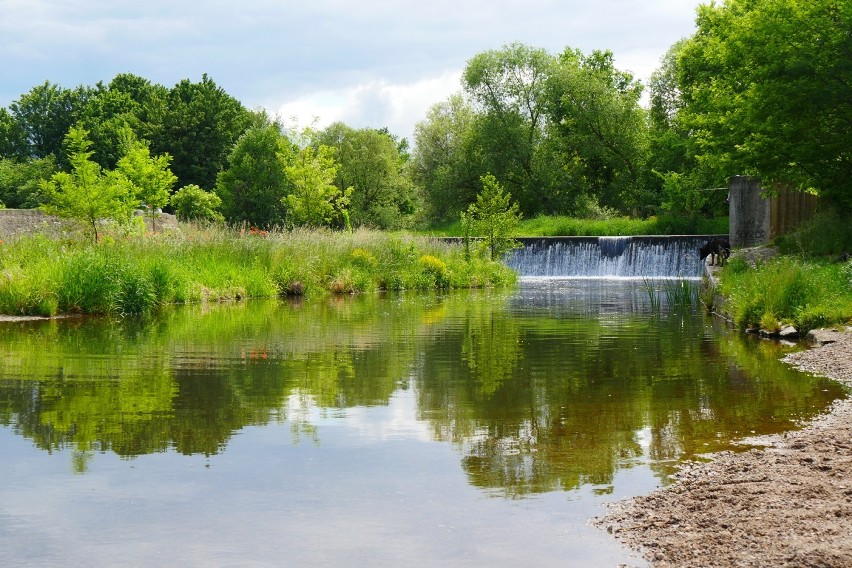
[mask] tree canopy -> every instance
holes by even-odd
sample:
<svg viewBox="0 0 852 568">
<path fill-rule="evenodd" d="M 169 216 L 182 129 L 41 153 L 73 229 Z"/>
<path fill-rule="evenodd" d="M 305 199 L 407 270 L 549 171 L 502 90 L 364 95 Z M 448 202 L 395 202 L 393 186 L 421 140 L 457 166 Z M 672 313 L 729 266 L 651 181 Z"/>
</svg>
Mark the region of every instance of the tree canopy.
<svg viewBox="0 0 852 568">
<path fill-rule="evenodd" d="M 746 174 L 762 178 L 765 186 L 777 188 L 788 186 L 817 192 L 829 201 L 847 208 L 852 206 L 852 96 L 852 6 L 844 0 L 729 0 L 723 4 L 702 5 L 698 8 L 697 31 L 685 44 L 678 57 L 678 81 L 683 99 L 684 121 L 696 140 L 698 156 L 733 174 Z"/>
<path fill-rule="evenodd" d="M 844 213 L 852 209 L 852 40 L 852 7 L 844 0 L 727 0 L 698 7 L 695 34 L 673 44 L 646 86 L 617 65 L 614 54 L 604 49 L 585 53 L 569 46 L 557 54 L 518 42 L 472 55 L 463 71 L 460 92 L 433 106 L 415 128 L 413 148 L 384 128 L 355 128 L 337 121 L 320 131 L 290 132 L 261 112 L 251 112 L 205 74 L 197 83 L 186 78 L 169 88 L 125 72 L 104 83 L 67 89 L 47 81 L 0 109 L 0 201 L 11 207 L 36 207 L 48 199 L 38 184 L 49 177 L 54 199 L 62 181 L 66 188 L 83 162 L 71 164 L 70 157 L 84 154 L 106 177 L 113 170 L 135 186 L 147 204 L 168 204 L 174 187 L 196 187 L 217 192 L 226 221 L 265 227 L 304 223 L 344 225 L 344 212 L 352 224 L 390 229 L 456 220 L 477 198 L 486 174 L 513 196 L 525 217 L 547 214 L 585 216 L 656 215 L 691 219 L 725 213 L 724 192 L 707 192 L 742 174 L 761 178 L 766 189 L 792 188 L 817 194 Z M 84 129 L 89 144 L 84 151 L 69 133 L 73 129 Z M 128 139 L 141 144 L 128 154 Z M 168 169 L 177 180 L 157 177 Z M 651 105 L 642 106 L 646 87 Z M 71 178 L 52 177 L 56 169 Z"/>
</svg>

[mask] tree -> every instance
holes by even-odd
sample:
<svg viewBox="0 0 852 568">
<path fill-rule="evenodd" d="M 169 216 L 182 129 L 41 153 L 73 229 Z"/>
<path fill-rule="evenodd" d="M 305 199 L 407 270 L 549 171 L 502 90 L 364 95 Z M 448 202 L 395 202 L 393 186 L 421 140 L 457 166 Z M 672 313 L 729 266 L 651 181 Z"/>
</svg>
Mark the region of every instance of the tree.
<svg viewBox="0 0 852 568">
<path fill-rule="evenodd" d="M 182 220 L 219 221 L 225 220 L 219 211 L 222 201 L 216 193 L 206 191 L 196 185 L 188 185 L 179 189 L 171 196 L 170 203 L 174 209 L 177 217 Z"/>
<path fill-rule="evenodd" d="M 73 90 L 65 89 L 49 82 L 45 83 L 34 88 L 9 105 L 10 114 L 16 123 L 16 135 L 20 137 L 19 158 L 44 158 L 52 154 L 60 161 L 63 156 L 62 145 L 69 128 L 77 122 L 81 110 L 90 94 L 83 86 Z"/>
<path fill-rule="evenodd" d="M 678 57 L 678 82 L 684 102 L 684 123 L 696 139 L 699 160 L 708 161 L 729 174 L 743 174 L 761 177 L 765 188 L 791 187 L 818 192 L 825 200 L 847 210 L 852 208 L 852 71 L 852 11 L 844 0 L 729 0 L 723 3 L 699 6 L 696 33 L 689 38 Z"/>
<path fill-rule="evenodd" d="M 316 150 L 310 146 L 303 149 L 292 163 L 284 168 L 292 185 L 292 191 L 281 202 L 287 206 L 288 220 L 292 225 L 305 225 L 314 227 L 327 226 L 342 222 L 345 224 L 348 220 L 347 205 L 353 188 L 342 190 L 334 184 L 339 165 L 335 160 L 333 148 L 321 144 Z"/>
<path fill-rule="evenodd" d="M 638 104 L 643 86 L 629 73 L 617 70 L 614 65 L 612 52 L 593 51 L 588 57 L 578 50 L 566 49 L 559 58 L 557 66 L 548 85 L 550 103 L 548 111 L 565 164 L 574 166 L 584 191 L 596 197 L 602 205 L 628 210 L 638 204 L 643 182 L 644 167 L 647 156 L 647 135 L 644 111 Z"/>
<path fill-rule="evenodd" d="M 555 64 L 554 58 L 544 50 L 514 43 L 497 50 L 483 52 L 473 57 L 466 66 L 462 79 L 465 90 L 483 112 L 477 123 L 478 143 L 483 155 L 483 166 L 510 186 L 520 201 L 522 209 L 528 213 L 555 212 L 560 206 L 553 201 L 550 189 L 542 180 L 551 177 L 544 170 L 553 166 L 553 160 L 540 158 L 539 152 L 546 147 L 541 144 L 545 133 L 546 86 Z"/>
<path fill-rule="evenodd" d="M 22 126 L 9 112 L 6 108 L 0 108 L 0 157 L 21 159 L 27 157 L 26 135 Z"/>
<path fill-rule="evenodd" d="M 415 148 L 412 160 L 412 177 L 422 192 L 426 209 L 425 216 L 433 221 L 446 221 L 456 217 L 473 201 L 481 186 L 479 181 L 480 169 L 476 162 L 477 153 L 473 145 L 476 114 L 471 105 L 459 94 L 454 94 L 446 101 L 433 105 L 428 112 L 426 119 L 415 124 Z"/>
<path fill-rule="evenodd" d="M 470 205 L 466 213 L 462 213 L 462 222 L 466 229 L 466 233 L 484 237 L 484 241 L 492 260 L 517 247 L 517 243 L 510 236 L 519 223 L 522 217 L 517 203 L 511 203 L 511 193 L 505 192 L 493 175 L 487 174 L 481 178 L 482 190 L 477 197 L 476 202 Z"/>
<path fill-rule="evenodd" d="M 80 221 L 91 234 L 96 243 L 99 239 L 98 223 L 102 219 L 112 219 L 120 222 L 129 221 L 133 209 L 139 204 L 134 194 L 134 185 L 125 177 L 116 171 L 104 172 L 98 164 L 91 160 L 91 143 L 84 128 L 72 127 L 66 137 L 66 143 L 69 149 L 70 172 L 57 172 L 49 180 L 41 182 L 41 188 L 46 197 L 46 202 L 42 207 L 47 213 Z"/>
<path fill-rule="evenodd" d="M 198 84 L 184 79 L 168 92 L 161 127 L 147 136 L 151 141 L 151 150 L 158 154 L 168 153 L 173 156 L 172 169 L 181 185 L 195 184 L 201 187 L 212 187 L 216 184 L 217 176 L 225 168 L 229 154 L 237 140 L 252 125 L 253 115 L 237 100 L 228 94 L 205 74 Z"/>
<path fill-rule="evenodd" d="M 123 157 L 117 162 L 117 171 L 129 180 L 134 186 L 136 196 L 148 210 L 151 216 L 152 227 L 155 232 L 157 211 L 168 204 L 171 190 L 178 178 L 168 169 L 172 158 L 167 154 L 152 157 L 146 144 L 136 141 L 128 141 L 127 149 Z"/>
<path fill-rule="evenodd" d="M 40 191 L 40 185 L 42 181 L 50 179 L 56 171 L 56 159 L 51 155 L 45 158 L 20 161 L 9 158 L 0 158 L 0 201 L 10 208 L 34 208 L 40 205 L 43 198 Z"/>
<path fill-rule="evenodd" d="M 413 187 L 411 181 L 403 172 L 406 162 L 395 139 L 386 131 L 367 128 L 354 130 L 342 123 L 334 123 L 316 136 L 316 142 L 335 148 L 335 158 L 339 164 L 335 180 L 338 189 L 344 191 L 349 187 L 353 188 L 349 209 L 352 225 L 367 225 L 383 229 L 396 228 L 403 224 L 403 218 L 413 212 Z"/>
<path fill-rule="evenodd" d="M 254 226 L 266 228 L 283 224 L 287 209 L 281 201 L 291 190 L 292 184 L 285 170 L 292 159 L 294 151 L 293 146 L 276 124 L 266 124 L 248 130 L 239 138 L 228 159 L 228 168 L 219 174 L 216 192 L 221 198 L 225 218 L 232 223 L 247 222 Z"/>
</svg>

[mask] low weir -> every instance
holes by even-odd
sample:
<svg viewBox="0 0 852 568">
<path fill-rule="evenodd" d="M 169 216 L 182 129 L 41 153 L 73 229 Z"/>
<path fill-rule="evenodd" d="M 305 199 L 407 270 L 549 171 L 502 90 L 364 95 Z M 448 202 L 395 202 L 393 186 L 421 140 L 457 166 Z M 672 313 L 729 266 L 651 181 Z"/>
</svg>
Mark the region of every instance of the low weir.
<svg viewBox="0 0 852 568">
<path fill-rule="evenodd" d="M 508 265 L 517 271 L 521 277 L 632 278 L 700 278 L 704 266 L 699 256 L 699 248 L 710 239 L 720 235 L 700 235 L 696 236 L 634 236 L 612 237 L 553 237 L 517 238 L 523 247 L 510 252 L 506 259 Z"/>
</svg>

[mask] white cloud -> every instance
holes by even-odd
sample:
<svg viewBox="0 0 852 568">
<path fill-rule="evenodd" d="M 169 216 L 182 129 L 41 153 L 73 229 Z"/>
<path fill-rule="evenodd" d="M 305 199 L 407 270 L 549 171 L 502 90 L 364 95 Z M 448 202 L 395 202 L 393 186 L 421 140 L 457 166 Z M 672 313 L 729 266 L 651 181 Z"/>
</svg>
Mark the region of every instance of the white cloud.
<svg viewBox="0 0 852 568">
<path fill-rule="evenodd" d="M 275 0 L 248 0 L 238 3 L 226 0 L 149 0 L 145 2 L 105 2 L 98 0 L 0 0 L 0 105 L 4 106 L 46 79 L 67 87 L 110 80 L 118 72 L 132 72 L 170 87 L 185 77 L 197 81 L 204 72 L 246 105 L 304 117 L 319 116 L 324 124 L 343 119 L 355 126 L 386 126 L 401 136 L 410 137 L 415 122 L 424 118 L 426 109 L 459 88 L 457 77 L 469 58 L 482 51 L 518 41 L 556 53 L 568 47 L 584 50 L 611 49 L 618 66 L 646 79 L 672 42 L 692 33 L 696 0 L 486 0 L 448 1 L 367 0 L 358 4 L 342 0 L 315 0 L 310 3 Z"/>
<path fill-rule="evenodd" d="M 377 80 L 338 90 L 319 92 L 277 105 L 270 103 L 265 104 L 270 113 L 288 121 L 292 118 L 301 126 L 313 124 L 321 129 L 336 121 L 341 121 L 355 128 L 372 127 L 386 127 L 393 133 L 412 140 L 415 123 L 423 118 L 432 105 L 443 100 L 460 89 L 460 72 L 452 72 L 410 83 L 393 84 L 383 80 Z"/>
</svg>

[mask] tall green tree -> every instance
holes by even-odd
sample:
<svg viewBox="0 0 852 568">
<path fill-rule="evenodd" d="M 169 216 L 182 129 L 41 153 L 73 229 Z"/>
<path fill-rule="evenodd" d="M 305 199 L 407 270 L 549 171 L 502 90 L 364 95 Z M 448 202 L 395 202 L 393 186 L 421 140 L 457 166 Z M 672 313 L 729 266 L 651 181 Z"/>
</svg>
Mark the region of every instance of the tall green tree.
<svg viewBox="0 0 852 568">
<path fill-rule="evenodd" d="M 292 191 L 281 202 L 287 206 L 288 221 L 291 225 L 318 227 L 346 224 L 348 217 L 347 207 L 352 188 L 340 189 L 334 183 L 339 165 L 336 161 L 334 148 L 322 145 L 315 149 L 309 146 L 301 150 L 292 163 L 284 168 L 292 185 Z"/>
<path fill-rule="evenodd" d="M 545 147 L 541 143 L 545 133 L 547 92 L 546 87 L 555 63 L 554 57 L 543 50 L 515 42 L 500 49 L 479 53 L 467 63 L 462 79 L 465 90 L 482 113 L 478 121 L 478 142 L 484 158 L 483 166 L 504 182 L 517 197 L 523 210 L 528 213 L 553 212 L 559 209 L 559 205 L 553 202 L 552 194 L 542 180 L 549 176 L 542 171 L 554 163 L 549 159 L 542 159 L 539 153 Z"/>
<path fill-rule="evenodd" d="M 698 8 L 697 29 L 678 56 L 678 80 L 684 103 L 684 120 L 697 142 L 699 159 L 707 160 L 730 175 L 745 174 L 760 177 L 768 189 L 787 186 L 817 192 L 827 201 L 847 210 L 852 209 L 852 72 L 852 7 L 847 0 L 729 0 L 724 3 L 703 5 Z"/>
<path fill-rule="evenodd" d="M 168 92 L 161 127 L 147 136 L 151 140 L 151 150 L 157 154 L 169 154 L 173 156 L 172 170 L 178 178 L 180 185 L 195 184 L 201 187 L 214 187 L 219 173 L 225 169 L 228 157 L 236 141 L 252 125 L 253 115 L 238 100 L 228 94 L 205 74 L 200 82 L 196 83 L 184 79 Z"/>
<path fill-rule="evenodd" d="M 477 160 L 479 153 L 474 146 L 476 112 L 461 94 L 454 94 L 445 101 L 433 105 L 429 110 L 425 119 L 415 125 L 415 143 L 411 166 L 412 178 L 422 193 L 422 201 L 425 208 L 425 218 L 434 221 L 446 221 L 457 218 L 475 198 L 481 187 L 479 179 L 481 169 Z"/>
<path fill-rule="evenodd" d="M 339 165 L 334 183 L 342 191 L 352 187 L 349 209 L 352 224 L 358 226 L 366 225 L 383 229 L 398 228 L 405 223 L 405 217 L 413 213 L 414 189 L 410 179 L 405 173 L 407 158 L 401 154 L 398 142 L 386 131 L 369 128 L 353 129 L 342 123 L 334 123 L 315 136 L 318 143 L 335 148 L 335 157 Z"/>
<path fill-rule="evenodd" d="M 246 222 L 254 226 L 265 228 L 283 224 L 287 210 L 282 200 L 292 190 L 292 183 L 288 177 L 285 169 L 292 160 L 295 150 L 292 144 L 282 133 L 277 123 L 262 126 L 251 128 L 240 137 L 229 156 L 227 169 L 219 174 L 216 192 L 222 200 L 222 206 L 225 217 L 231 223 Z"/>
<path fill-rule="evenodd" d="M 74 89 L 65 89 L 56 84 L 46 82 L 33 88 L 9 105 L 9 113 L 16 124 L 15 133 L 19 138 L 18 158 L 44 158 L 52 154 L 61 162 L 64 157 L 63 142 L 70 127 L 75 124 L 86 101 L 90 95 L 89 90 L 82 87 Z"/>
<path fill-rule="evenodd" d="M 548 110 L 553 130 L 558 137 L 563 163 L 580 179 L 583 190 L 592 195 L 603 205 L 628 210 L 638 205 L 644 182 L 644 168 L 647 157 L 647 130 L 645 113 L 639 104 L 643 86 L 628 73 L 615 68 L 612 53 L 608 51 L 593 51 L 588 57 L 578 50 L 566 49 L 560 56 L 548 86 L 550 101 Z"/>
<path fill-rule="evenodd" d="M 727 212 L 726 194 L 723 190 L 712 191 L 708 189 L 726 186 L 728 174 L 714 167 L 712 161 L 697 159 L 698 146 L 683 118 L 684 102 L 678 80 L 678 59 L 687 40 L 680 40 L 669 49 L 663 58 L 660 66 L 651 76 L 649 84 L 650 104 L 648 115 L 649 121 L 649 156 L 646 168 L 653 174 L 644 181 L 653 196 L 645 200 L 645 205 L 671 217 L 690 218 L 723 215 Z"/>
<path fill-rule="evenodd" d="M 26 135 L 21 123 L 5 108 L 0 108 L 0 157 L 21 159 L 27 157 Z"/>
<path fill-rule="evenodd" d="M 41 188 L 46 198 L 46 202 L 42 207 L 47 213 L 81 222 L 94 241 L 98 241 L 100 236 L 99 223 L 101 219 L 110 219 L 120 222 L 125 222 L 130 219 L 133 210 L 139 202 L 135 195 L 134 186 L 126 177 L 115 171 L 104 172 L 100 166 L 92 160 L 91 142 L 87 137 L 87 131 L 78 127 L 72 127 L 66 136 L 66 142 L 69 152 L 70 172 L 57 172 L 49 180 L 41 182 Z"/>
</svg>

